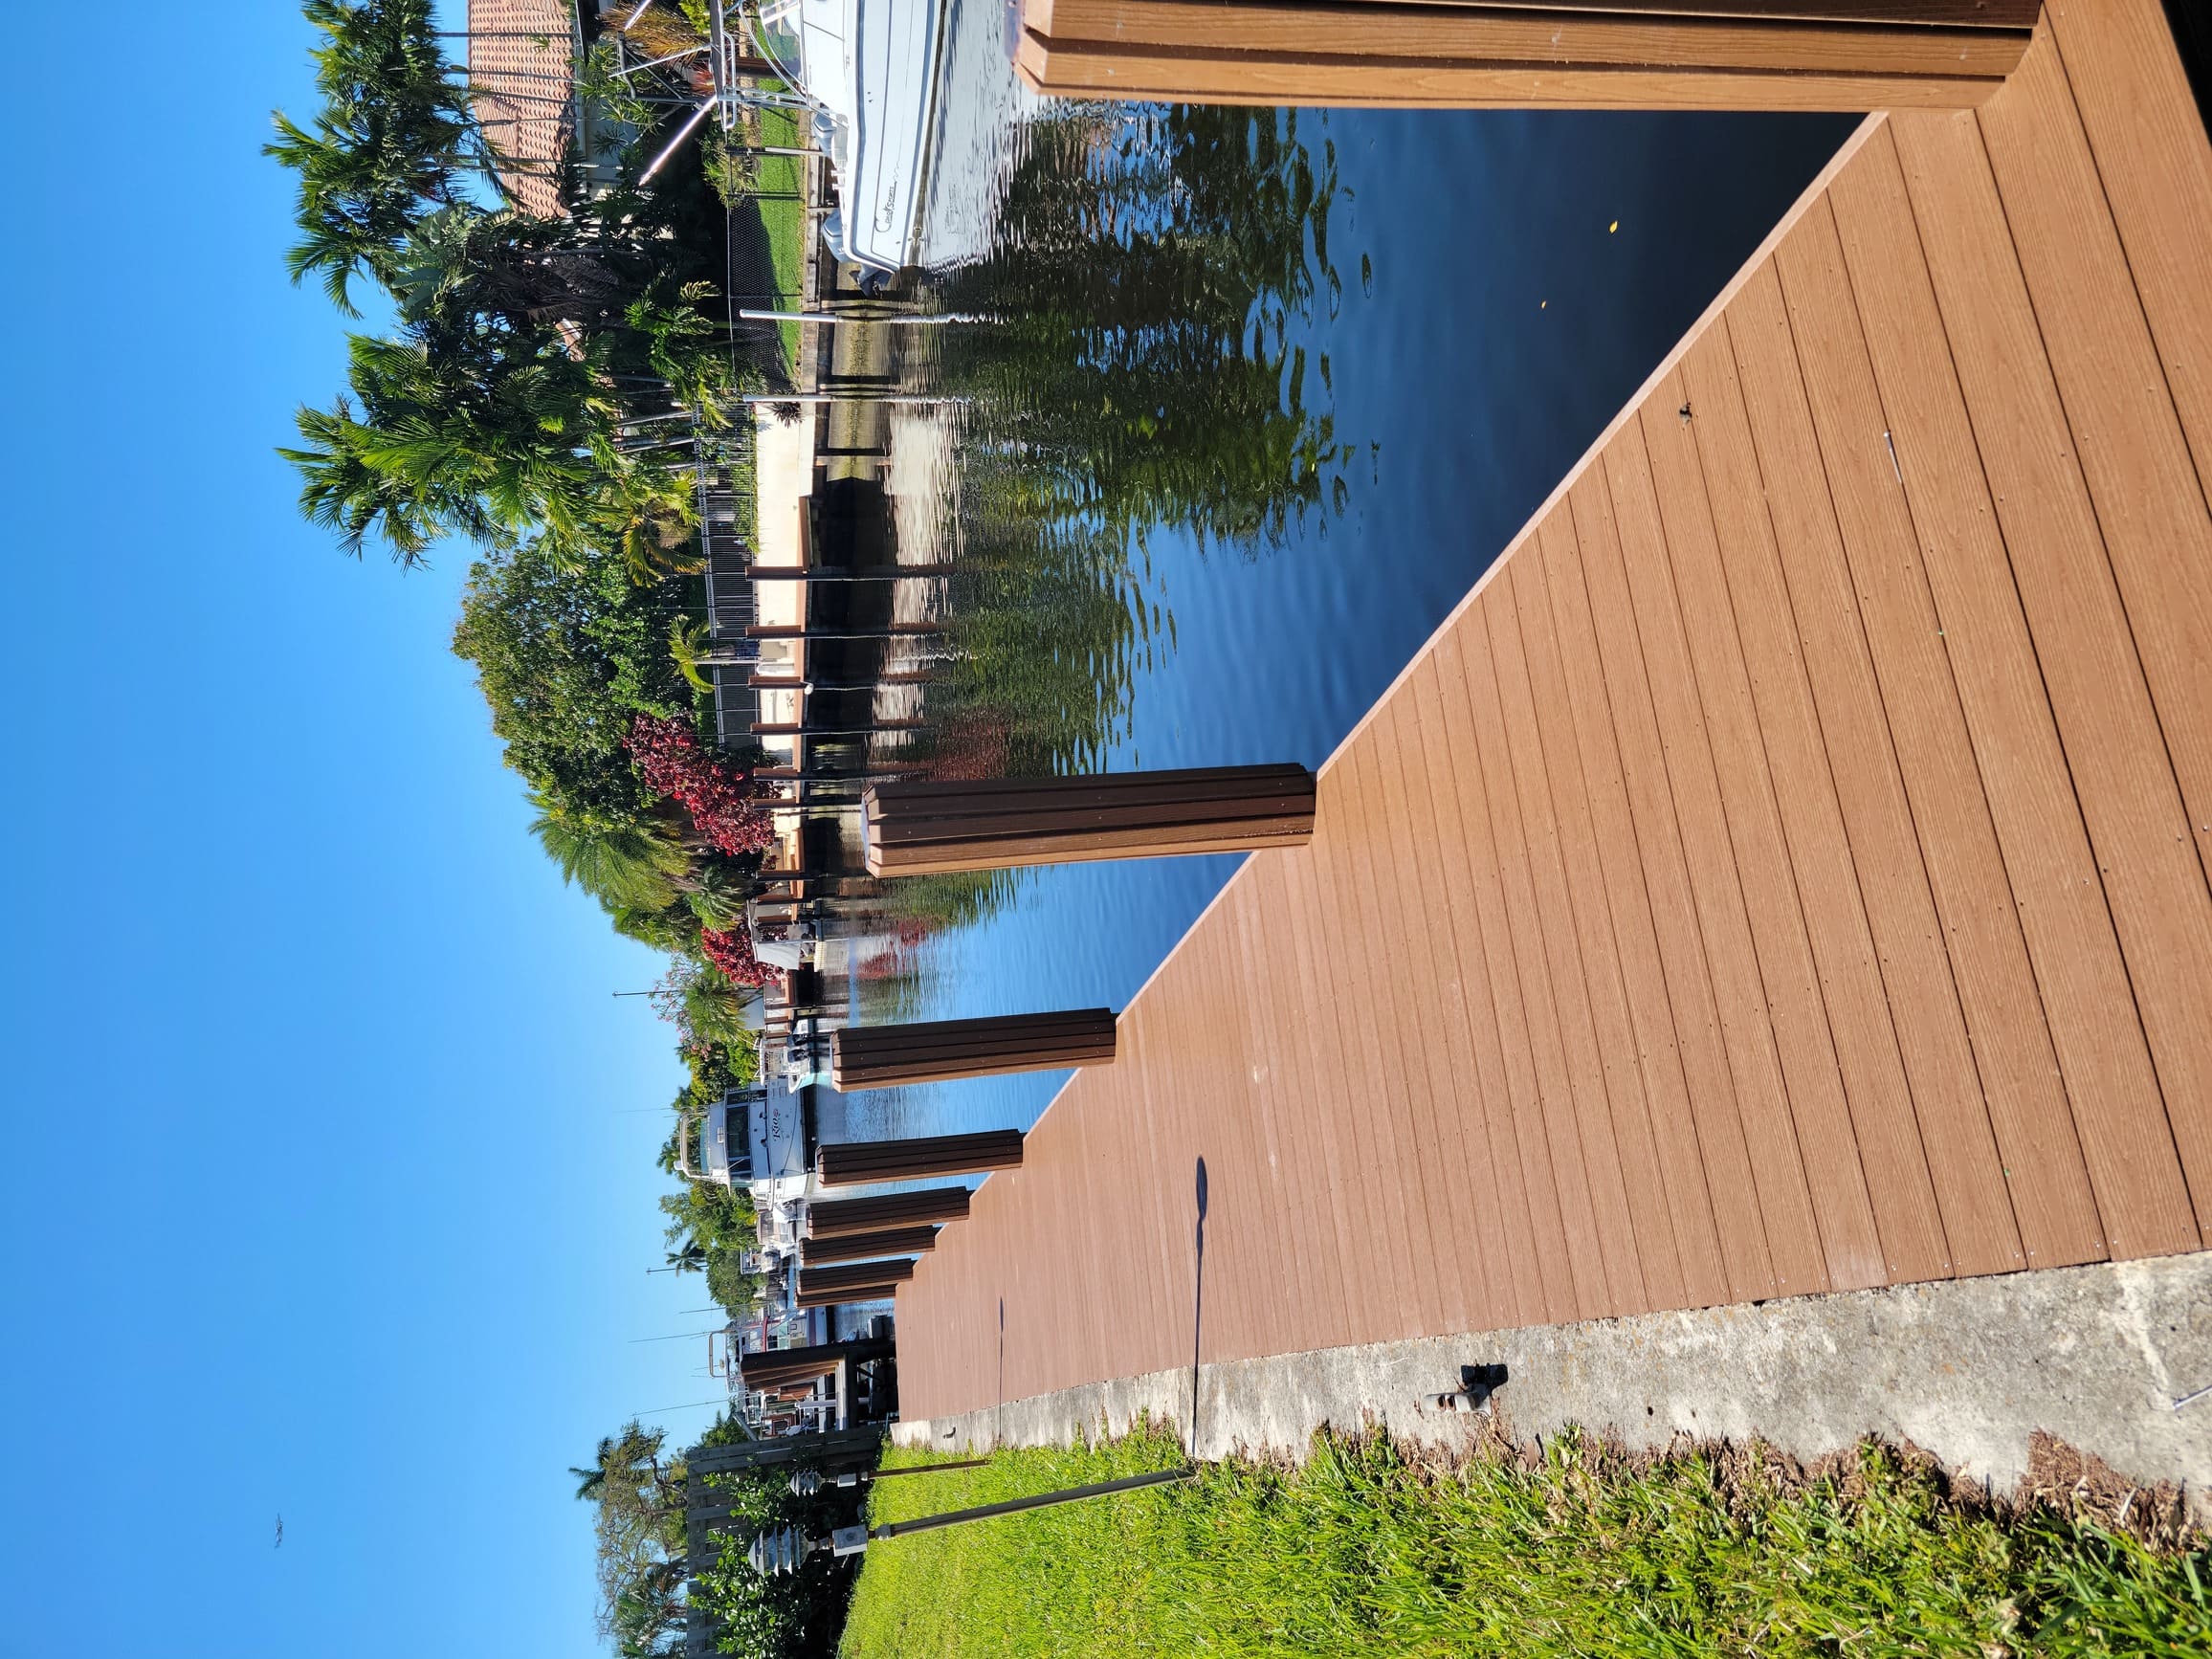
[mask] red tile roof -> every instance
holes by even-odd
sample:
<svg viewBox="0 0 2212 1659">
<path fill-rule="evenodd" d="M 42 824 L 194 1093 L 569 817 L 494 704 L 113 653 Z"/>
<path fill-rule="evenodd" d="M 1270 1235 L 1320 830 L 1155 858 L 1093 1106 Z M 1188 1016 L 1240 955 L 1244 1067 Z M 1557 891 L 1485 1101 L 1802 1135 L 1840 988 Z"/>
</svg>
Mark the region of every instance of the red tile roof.
<svg viewBox="0 0 2212 1659">
<path fill-rule="evenodd" d="M 566 0 L 469 0 L 467 55 L 476 111 L 492 141 L 511 165 L 501 168 L 502 179 L 524 208 L 540 215 L 557 216 L 565 210 L 559 194 L 557 169 L 571 145 L 574 134 L 572 13 Z"/>
</svg>

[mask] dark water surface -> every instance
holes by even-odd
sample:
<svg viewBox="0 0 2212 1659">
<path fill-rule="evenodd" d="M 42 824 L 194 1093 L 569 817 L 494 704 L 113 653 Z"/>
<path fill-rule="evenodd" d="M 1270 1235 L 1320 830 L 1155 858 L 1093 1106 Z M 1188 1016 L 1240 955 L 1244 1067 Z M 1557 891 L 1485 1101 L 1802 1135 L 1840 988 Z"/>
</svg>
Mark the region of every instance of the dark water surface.
<svg viewBox="0 0 2212 1659">
<path fill-rule="evenodd" d="M 1333 145 L 1338 190 L 1326 214 L 1326 256 L 1341 285 L 1334 299 L 1325 281 L 1282 324 L 1286 360 L 1305 348 L 1304 412 L 1325 412 L 1341 450 L 1341 507 L 1323 502 L 1250 546 L 1209 544 L 1180 524 L 1121 529 L 1135 552 L 1122 598 L 1163 618 L 1131 664 L 1099 761 L 1114 769 L 1326 759 L 1851 131 L 1853 118 L 1471 112 L 1300 114 L 1297 135 L 1317 157 Z M 915 1017 L 956 1017 L 1127 1003 L 1237 866 L 1227 857 L 1061 867 L 1032 873 L 984 919 L 940 933 L 918 949 Z M 935 1133 L 1033 1122 L 1064 1078 L 1040 1074 L 853 1097 L 850 1132 Z"/>
</svg>

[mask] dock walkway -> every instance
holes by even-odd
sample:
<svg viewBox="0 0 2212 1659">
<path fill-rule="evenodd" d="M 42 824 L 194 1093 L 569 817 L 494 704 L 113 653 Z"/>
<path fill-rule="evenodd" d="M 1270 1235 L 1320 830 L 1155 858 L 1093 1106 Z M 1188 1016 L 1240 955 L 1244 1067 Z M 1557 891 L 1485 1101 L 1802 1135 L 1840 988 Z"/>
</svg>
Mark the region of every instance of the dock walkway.
<svg viewBox="0 0 2212 1659">
<path fill-rule="evenodd" d="M 1204 1348 L 1208 1360 L 2200 1250 L 2212 1235 L 2212 154 L 2155 0 L 2070 0 L 2048 8 L 2022 68 L 1979 112 L 1873 115 L 1324 768 L 1313 845 L 1252 855 L 1122 1016 L 1117 1063 L 1077 1075 L 897 1296 L 904 1411 L 930 1418 L 1191 1360 L 1196 1166 L 1206 1169 Z"/>
</svg>

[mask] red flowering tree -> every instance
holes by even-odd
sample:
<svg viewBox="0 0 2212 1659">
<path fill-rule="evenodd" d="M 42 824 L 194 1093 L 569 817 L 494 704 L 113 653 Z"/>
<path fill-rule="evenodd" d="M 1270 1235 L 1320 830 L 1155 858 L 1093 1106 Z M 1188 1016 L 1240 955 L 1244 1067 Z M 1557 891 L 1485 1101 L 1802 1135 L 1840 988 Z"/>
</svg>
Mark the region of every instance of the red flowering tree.
<svg viewBox="0 0 2212 1659">
<path fill-rule="evenodd" d="M 700 935 L 701 952 L 713 965 L 734 984 L 748 986 L 763 984 L 774 970 L 757 960 L 750 933 L 743 925 L 727 930 L 702 928 Z"/>
<path fill-rule="evenodd" d="M 687 719 L 677 716 L 658 719 L 641 714 L 635 718 L 625 742 L 643 781 L 655 793 L 676 801 L 686 809 L 703 840 L 725 855 L 738 856 L 764 850 L 773 841 L 772 820 L 750 800 L 748 774 L 727 770 L 702 750 Z"/>
</svg>

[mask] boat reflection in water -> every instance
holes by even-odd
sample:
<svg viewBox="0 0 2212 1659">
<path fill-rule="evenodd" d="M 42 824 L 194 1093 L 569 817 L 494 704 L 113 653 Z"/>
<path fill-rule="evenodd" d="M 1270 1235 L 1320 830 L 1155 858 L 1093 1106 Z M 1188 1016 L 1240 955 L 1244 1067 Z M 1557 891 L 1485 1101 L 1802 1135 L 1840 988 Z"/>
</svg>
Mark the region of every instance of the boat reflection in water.
<svg viewBox="0 0 2212 1659">
<path fill-rule="evenodd" d="M 814 108 L 817 141 L 836 175 L 838 205 L 825 225 L 825 237 L 835 254 L 886 280 L 909 266 L 942 268 L 978 259 L 987 248 L 1008 133 L 1042 102 L 1017 80 L 1002 48 L 1002 5 L 989 0 L 772 0 L 761 10 L 760 45 Z"/>
</svg>

